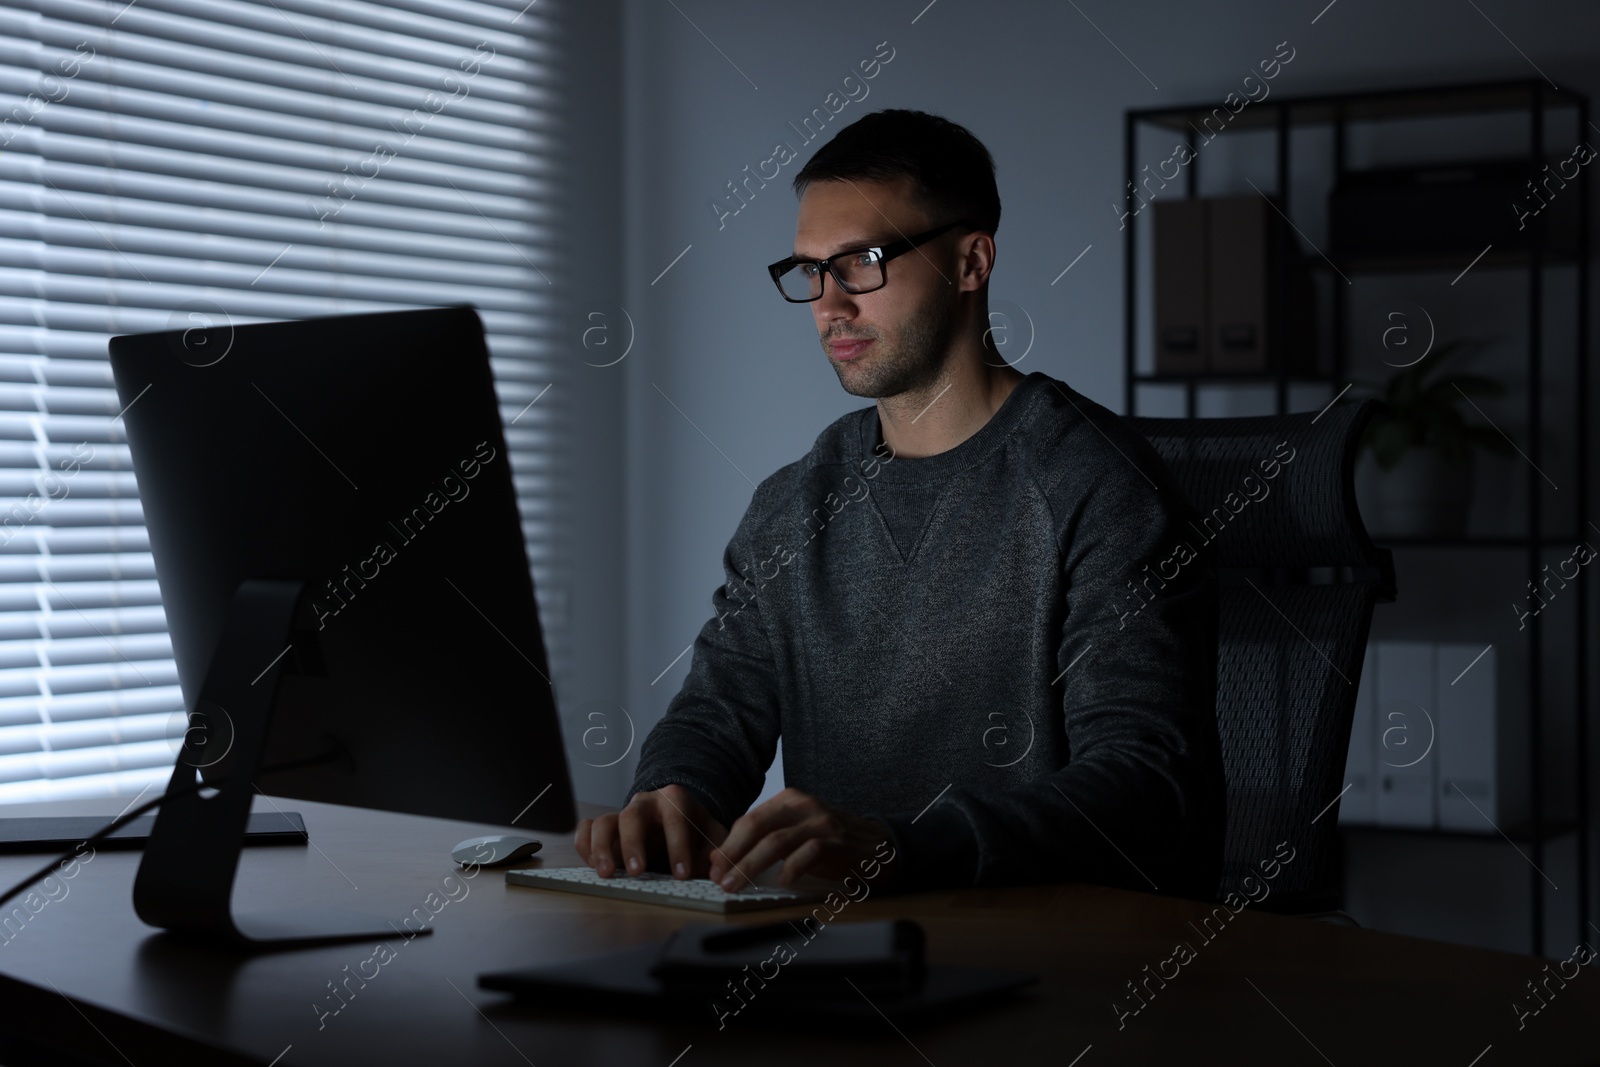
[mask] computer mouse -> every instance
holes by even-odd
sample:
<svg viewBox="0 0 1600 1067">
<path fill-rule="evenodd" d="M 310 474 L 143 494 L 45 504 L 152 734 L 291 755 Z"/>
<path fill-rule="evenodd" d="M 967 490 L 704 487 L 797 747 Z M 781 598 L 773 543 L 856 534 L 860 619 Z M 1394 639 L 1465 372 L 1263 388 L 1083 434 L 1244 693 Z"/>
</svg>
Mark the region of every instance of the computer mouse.
<svg viewBox="0 0 1600 1067">
<path fill-rule="evenodd" d="M 542 841 L 518 835 L 487 835 L 461 841 L 452 851 L 452 858 L 463 866 L 472 865 L 491 867 L 508 865 L 530 857 L 542 848 Z"/>
</svg>

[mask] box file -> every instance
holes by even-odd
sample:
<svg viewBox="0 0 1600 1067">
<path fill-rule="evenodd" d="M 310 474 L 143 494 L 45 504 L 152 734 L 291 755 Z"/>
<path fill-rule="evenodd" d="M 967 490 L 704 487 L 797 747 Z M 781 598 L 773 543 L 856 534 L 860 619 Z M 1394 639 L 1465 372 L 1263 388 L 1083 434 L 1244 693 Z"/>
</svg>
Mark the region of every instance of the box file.
<svg viewBox="0 0 1600 1067">
<path fill-rule="evenodd" d="M 1344 790 L 1340 804 L 1338 823 L 1373 823 L 1376 819 L 1376 774 L 1374 698 L 1377 671 L 1373 646 L 1370 642 L 1366 649 L 1358 685 L 1343 784 Z"/>
<path fill-rule="evenodd" d="M 1435 651 L 1431 642 L 1381 641 L 1375 643 L 1377 662 L 1376 711 L 1374 727 L 1377 780 L 1377 822 L 1382 825 L 1431 829 L 1436 826 L 1437 721 L 1435 715 Z"/>
<path fill-rule="evenodd" d="M 1437 816 L 1440 829 L 1488 832 L 1500 823 L 1496 743 L 1496 649 L 1492 646 L 1450 643 L 1438 645 L 1435 683 L 1439 736 L 1438 747 Z"/>
</svg>

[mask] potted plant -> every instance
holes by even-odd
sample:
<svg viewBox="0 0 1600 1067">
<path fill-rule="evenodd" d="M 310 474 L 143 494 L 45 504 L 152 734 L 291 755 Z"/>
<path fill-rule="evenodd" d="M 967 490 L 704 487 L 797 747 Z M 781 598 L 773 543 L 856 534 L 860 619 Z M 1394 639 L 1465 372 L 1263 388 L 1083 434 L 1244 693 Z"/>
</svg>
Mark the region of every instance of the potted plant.
<svg viewBox="0 0 1600 1067">
<path fill-rule="evenodd" d="M 1507 456 L 1516 452 L 1511 441 L 1495 427 L 1468 422 L 1460 406 L 1471 397 L 1503 397 L 1506 386 L 1491 378 L 1472 374 L 1440 374 L 1441 370 L 1468 347 L 1460 340 L 1440 344 L 1415 363 L 1402 368 L 1382 382 L 1356 381 L 1382 405 L 1363 431 L 1358 457 L 1372 457 L 1358 479 L 1358 502 L 1369 533 L 1376 537 L 1448 538 L 1465 536 L 1472 491 L 1474 450 L 1479 447 Z"/>
</svg>

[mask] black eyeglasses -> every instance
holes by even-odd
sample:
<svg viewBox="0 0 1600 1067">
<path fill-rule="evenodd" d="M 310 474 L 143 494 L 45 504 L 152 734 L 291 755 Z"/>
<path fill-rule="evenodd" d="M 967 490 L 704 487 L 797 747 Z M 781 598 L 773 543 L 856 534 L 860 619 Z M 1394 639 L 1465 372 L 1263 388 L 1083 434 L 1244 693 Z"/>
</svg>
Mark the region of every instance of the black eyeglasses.
<svg viewBox="0 0 1600 1067">
<path fill-rule="evenodd" d="M 965 220 L 956 220 L 912 237 L 885 245 L 846 250 L 822 260 L 805 260 L 791 256 L 768 266 L 768 271 L 784 299 L 790 302 L 812 302 L 822 297 L 824 274 L 831 274 L 842 290 L 853 295 L 874 291 L 885 286 L 887 281 L 885 263 L 954 228 L 965 224 Z"/>
</svg>

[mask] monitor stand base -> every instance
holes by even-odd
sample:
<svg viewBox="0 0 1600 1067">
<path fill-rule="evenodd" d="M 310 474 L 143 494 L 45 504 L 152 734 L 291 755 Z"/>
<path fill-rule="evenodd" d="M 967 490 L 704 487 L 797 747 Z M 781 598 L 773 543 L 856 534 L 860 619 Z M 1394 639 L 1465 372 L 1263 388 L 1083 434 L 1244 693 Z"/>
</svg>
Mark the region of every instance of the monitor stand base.
<svg viewBox="0 0 1600 1067">
<path fill-rule="evenodd" d="M 401 931 L 380 917 L 311 910 L 232 915 L 231 901 L 240 853 L 267 738 L 274 696 L 290 641 L 291 626 L 305 586 L 301 581 L 247 580 L 240 583 L 228 613 L 161 807 L 147 842 L 134 885 L 134 907 L 141 920 L 179 937 L 237 951 L 266 951 L 389 937 Z"/>
<path fill-rule="evenodd" d="M 432 933 L 431 926 L 416 930 L 404 930 L 373 915 L 320 909 L 316 910 L 291 910 L 245 913 L 233 916 L 235 943 L 257 951 L 283 950 L 356 941 L 376 941 L 391 940 L 397 936 L 409 940 L 416 935 Z"/>
</svg>

